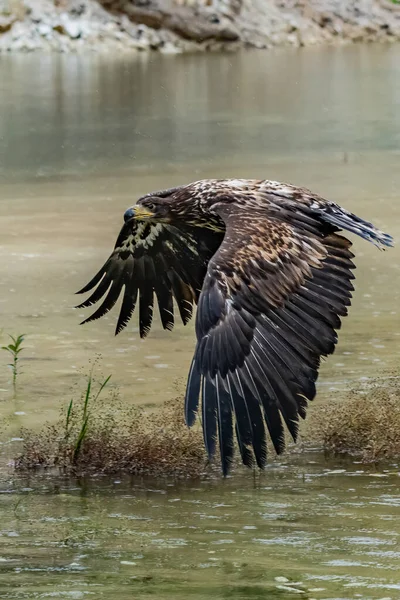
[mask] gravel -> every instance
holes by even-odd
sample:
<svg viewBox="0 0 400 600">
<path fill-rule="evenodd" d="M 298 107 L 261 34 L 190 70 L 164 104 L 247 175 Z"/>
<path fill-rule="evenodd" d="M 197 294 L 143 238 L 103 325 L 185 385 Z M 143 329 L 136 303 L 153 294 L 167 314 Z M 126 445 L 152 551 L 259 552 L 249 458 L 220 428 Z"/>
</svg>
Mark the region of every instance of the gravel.
<svg viewBox="0 0 400 600">
<path fill-rule="evenodd" d="M 176 53 L 203 50 L 235 50 L 240 47 L 270 48 L 276 46 L 306 46 L 318 44 L 364 42 L 392 42 L 400 40 L 400 5 L 387 0 L 279 0 L 0 0 L 0 52 L 57 51 L 62 52 L 111 51 L 129 52 L 158 51 L 166 53 Z"/>
</svg>

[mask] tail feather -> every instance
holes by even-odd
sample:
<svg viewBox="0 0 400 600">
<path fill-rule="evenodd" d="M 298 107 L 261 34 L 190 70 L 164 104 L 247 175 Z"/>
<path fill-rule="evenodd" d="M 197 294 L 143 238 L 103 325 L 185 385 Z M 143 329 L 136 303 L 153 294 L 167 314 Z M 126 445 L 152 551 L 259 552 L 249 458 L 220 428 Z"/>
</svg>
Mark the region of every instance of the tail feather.
<svg viewBox="0 0 400 600">
<path fill-rule="evenodd" d="M 330 224 L 358 235 L 363 238 L 372 243 L 379 248 L 384 249 L 384 247 L 392 247 L 394 244 L 393 239 L 390 235 L 383 232 L 378 229 L 371 223 L 347 211 L 336 205 L 330 205 L 329 208 L 324 211 L 323 219 Z"/>
</svg>

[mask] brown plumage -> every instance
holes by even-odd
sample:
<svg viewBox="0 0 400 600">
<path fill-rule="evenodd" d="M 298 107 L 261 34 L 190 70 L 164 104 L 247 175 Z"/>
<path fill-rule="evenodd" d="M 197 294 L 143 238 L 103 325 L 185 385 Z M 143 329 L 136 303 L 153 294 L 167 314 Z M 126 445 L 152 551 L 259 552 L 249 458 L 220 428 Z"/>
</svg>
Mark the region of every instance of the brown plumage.
<svg viewBox="0 0 400 600">
<path fill-rule="evenodd" d="M 174 322 L 174 297 L 184 324 L 191 318 L 193 305 L 197 303 L 196 327 L 197 343 L 188 380 L 185 402 L 186 422 L 193 425 L 201 396 L 202 423 L 207 453 L 212 458 L 218 438 L 224 475 L 232 462 L 234 426 L 243 463 L 250 466 L 254 459 L 261 469 L 266 463 L 266 429 L 278 454 L 285 448 L 283 421 L 295 441 L 300 417 L 305 418 L 307 401 L 313 399 L 320 360 L 334 351 L 342 318 L 350 305 L 354 264 L 350 241 L 337 233 L 341 228 L 355 233 L 381 247 L 392 245 L 392 239 L 369 223 L 305 189 L 270 181 L 248 180 L 204 180 L 184 186 L 146 195 L 125 213 L 125 221 L 112 254 L 99 272 L 79 293 L 97 288 L 79 307 L 88 307 L 105 297 L 101 305 L 85 322 L 100 318 L 113 307 L 124 289 L 116 333 L 126 326 L 139 299 L 140 337 L 146 336 L 151 326 L 155 293 L 164 329 L 172 329 Z"/>
</svg>

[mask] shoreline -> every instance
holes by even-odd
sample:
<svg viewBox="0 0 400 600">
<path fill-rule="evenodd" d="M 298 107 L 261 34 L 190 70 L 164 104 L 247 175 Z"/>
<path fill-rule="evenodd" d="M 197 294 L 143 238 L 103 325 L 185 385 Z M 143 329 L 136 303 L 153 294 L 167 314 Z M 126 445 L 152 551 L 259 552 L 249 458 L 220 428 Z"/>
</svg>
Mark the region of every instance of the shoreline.
<svg viewBox="0 0 400 600">
<path fill-rule="evenodd" d="M 71 53 L 112 51 L 123 52 L 146 52 L 157 51 L 167 54 L 209 51 L 235 51 L 242 48 L 300 47 L 322 45 L 338 45 L 362 42 L 392 43 L 400 41 L 400 4 L 391 0 L 348 0 L 345 4 L 339 0 L 152 0 L 145 1 L 108 0 L 0 0 L 0 53 L 30 52 L 37 51 Z"/>
</svg>

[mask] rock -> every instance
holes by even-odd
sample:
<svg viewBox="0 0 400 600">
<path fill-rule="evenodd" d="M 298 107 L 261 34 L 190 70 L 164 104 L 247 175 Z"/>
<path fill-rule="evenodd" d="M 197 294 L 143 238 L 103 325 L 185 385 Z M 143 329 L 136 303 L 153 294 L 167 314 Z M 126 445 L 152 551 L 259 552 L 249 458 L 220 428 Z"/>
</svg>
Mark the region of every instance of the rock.
<svg viewBox="0 0 400 600">
<path fill-rule="evenodd" d="M 38 31 L 40 35 L 45 37 L 52 33 L 52 29 L 49 25 L 45 23 L 41 23 L 38 27 Z"/>
<path fill-rule="evenodd" d="M 16 19 L 14 16 L 4 16 L 0 14 L 0 34 L 2 34 L 10 30 Z"/>
<path fill-rule="evenodd" d="M 14 18 L 19 20 L 24 18 L 26 14 L 27 10 L 23 0 L 0 0 L 0 15 L 9 17 L 10 16 Z"/>
<path fill-rule="evenodd" d="M 81 16 L 87 12 L 87 6 L 85 2 L 81 1 L 76 1 L 78 2 L 73 2 L 72 5 L 69 10 L 70 14 L 71 14 L 76 17 L 80 17 Z"/>
<path fill-rule="evenodd" d="M 166 2 L 165 4 L 149 2 L 146 6 L 134 4 L 128 4 L 124 5 L 124 10 L 128 16 L 133 22 L 146 25 L 154 29 L 164 28 L 173 32 L 185 39 L 191 40 L 201 43 L 209 39 L 213 39 L 227 42 L 238 40 L 240 36 L 239 32 L 235 24 L 221 14 L 200 9 L 199 6 L 195 10 L 191 7 L 175 5 L 172 9 Z"/>
<path fill-rule="evenodd" d="M 70 19 L 66 13 L 61 14 L 61 22 L 64 33 L 72 39 L 76 39 L 80 37 L 81 33 L 81 27 L 78 19 Z"/>
<path fill-rule="evenodd" d="M 240 47 L 269 48 L 276 46 L 307 46 L 316 44 L 370 41 L 394 42 L 400 40 L 400 7 L 387 0 L 249 0 L 0 0 L 0 50 L 25 51 L 44 49 L 66 52 L 93 50 L 158 50 L 163 53 L 212 50 L 235 50 Z"/>
<path fill-rule="evenodd" d="M 280 590 L 297 594 L 304 594 L 304 590 L 285 585 L 277 585 L 276 588 Z"/>
<path fill-rule="evenodd" d="M 183 52 L 183 49 L 170 42 L 166 42 L 160 49 L 160 52 L 164 54 L 178 54 Z"/>
</svg>

